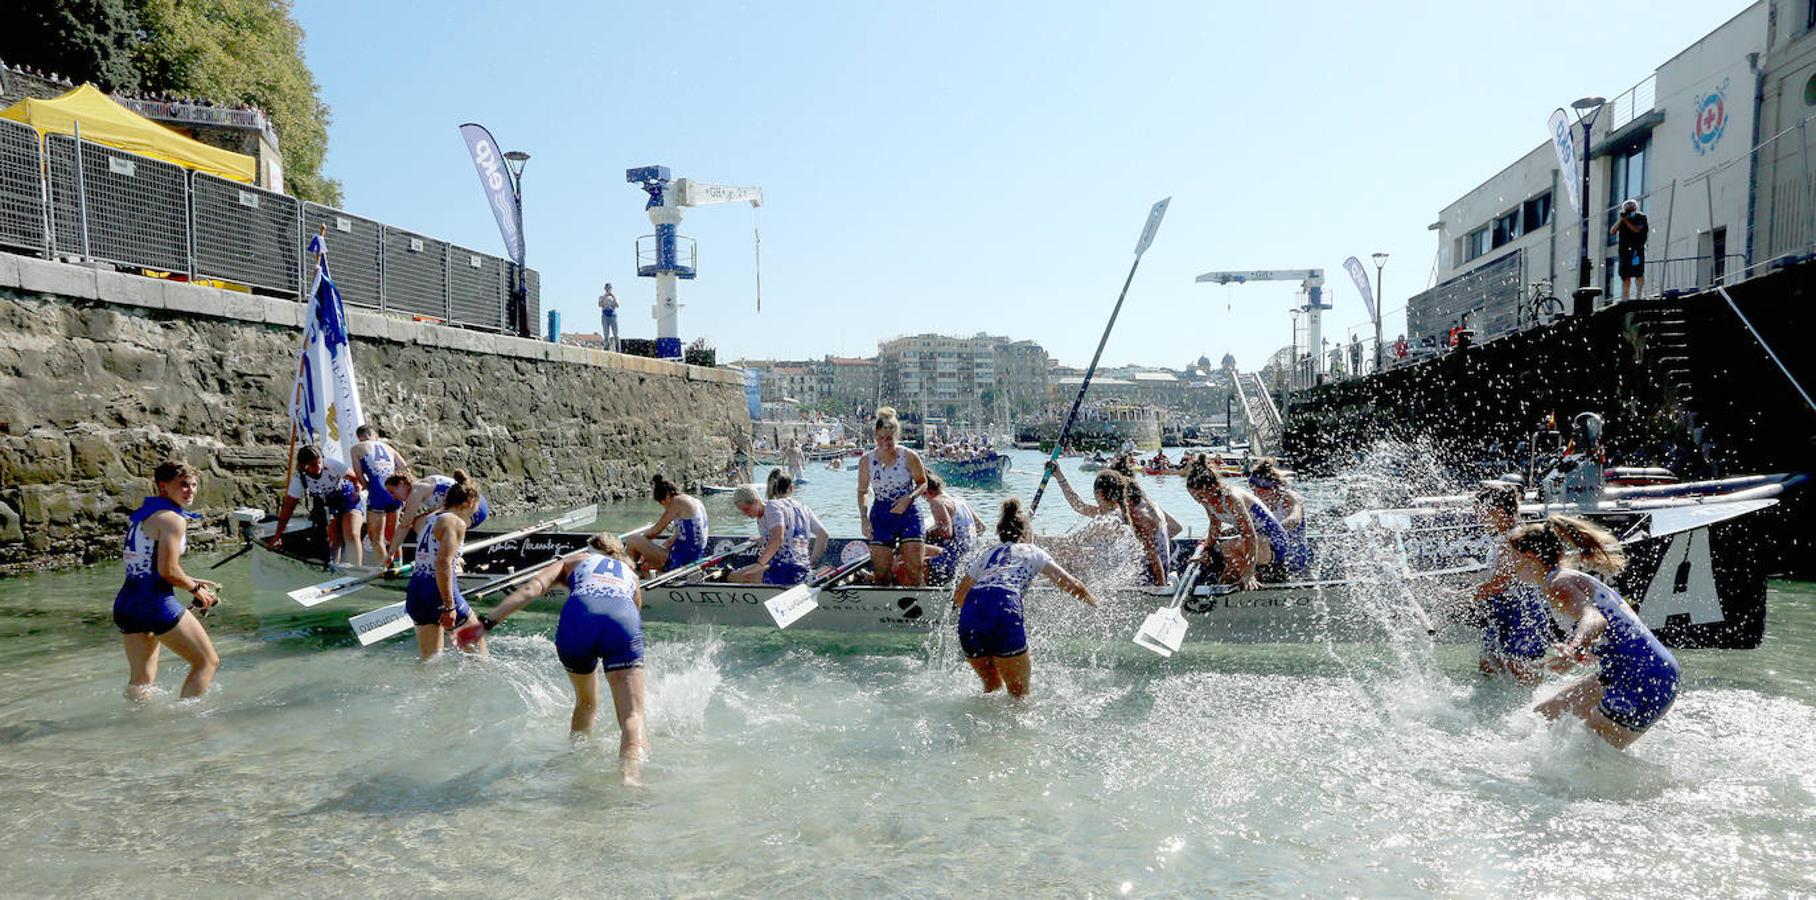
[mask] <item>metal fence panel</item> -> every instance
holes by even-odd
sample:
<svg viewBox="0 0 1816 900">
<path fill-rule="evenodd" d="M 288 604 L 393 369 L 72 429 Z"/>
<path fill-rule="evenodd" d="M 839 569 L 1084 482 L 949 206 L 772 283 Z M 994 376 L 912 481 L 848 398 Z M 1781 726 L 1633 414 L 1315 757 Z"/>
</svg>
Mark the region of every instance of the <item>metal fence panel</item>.
<svg viewBox="0 0 1816 900">
<path fill-rule="evenodd" d="M 83 191 L 86 198 L 87 255 L 97 260 L 169 272 L 190 273 L 187 173 L 183 167 L 85 141 L 81 145 Z M 48 149 L 52 215 L 56 248 L 63 253 L 83 253 L 83 205 L 77 197 L 76 142 L 69 136 L 49 135 L 45 140 Z"/>
<path fill-rule="evenodd" d="M 330 270 L 335 284 L 346 304 L 373 309 L 381 309 L 381 270 L 383 251 L 383 226 L 375 221 L 305 201 L 302 206 L 302 231 L 298 249 L 301 267 L 304 273 L 303 290 L 308 288 L 314 260 L 306 255 L 307 245 L 322 225 L 327 227 L 326 243 Z"/>
<path fill-rule="evenodd" d="M 197 171 L 192 179 L 192 201 L 196 274 L 296 295 L 304 289 L 299 285 L 298 204 L 293 198 Z"/>
<path fill-rule="evenodd" d="M 42 160 L 38 133 L 28 125 L 0 119 L 0 246 L 42 253 L 46 251 L 45 212 Z"/>
<path fill-rule="evenodd" d="M 447 243 L 437 240 L 386 227 L 383 234 L 383 301 L 386 309 L 416 315 L 447 319 Z"/>
<path fill-rule="evenodd" d="M 498 258 L 452 245 L 449 249 L 449 282 L 451 321 L 464 326 L 497 332 L 504 328 L 503 306 L 505 297 L 505 262 Z"/>
</svg>

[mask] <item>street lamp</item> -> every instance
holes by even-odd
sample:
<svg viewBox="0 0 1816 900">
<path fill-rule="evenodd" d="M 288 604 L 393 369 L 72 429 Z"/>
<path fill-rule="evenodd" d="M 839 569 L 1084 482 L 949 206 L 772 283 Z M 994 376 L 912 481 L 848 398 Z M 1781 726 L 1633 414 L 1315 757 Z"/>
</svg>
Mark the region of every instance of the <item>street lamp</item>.
<svg viewBox="0 0 1816 900">
<path fill-rule="evenodd" d="M 527 244 L 523 236 L 523 222 L 521 185 L 524 168 L 531 155 L 526 152 L 514 150 L 503 154 L 507 168 L 511 175 L 515 217 L 519 241 L 519 246 L 524 258 L 519 260 L 512 292 L 512 303 L 509 315 L 511 328 L 520 336 L 529 338 L 527 275 L 524 261 L 527 257 Z"/>
<path fill-rule="evenodd" d="M 1591 287 L 1592 265 L 1589 253 L 1589 212 L 1592 202 L 1590 191 L 1590 146 L 1593 123 L 1606 102 L 1604 98 L 1591 96 L 1576 100 L 1571 104 L 1583 129 L 1583 144 L 1579 155 L 1581 170 L 1581 235 L 1579 265 L 1579 285 L 1573 296 L 1576 301 L 1576 313 L 1580 315 L 1591 311 L 1599 290 Z"/>
<path fill-rule="evenodd" d="M 1389 257 L 1387 252 L 1374 252 L 1371 257 L 1377 270 L 1374 322 L 1375 330 L 1375 372 L 1379 373 L 1383 368 L 1384 361 L 1382 321 L 1385 299 L 1381 289 L 1382 281 L 1382 270 Z"/>
</svg>

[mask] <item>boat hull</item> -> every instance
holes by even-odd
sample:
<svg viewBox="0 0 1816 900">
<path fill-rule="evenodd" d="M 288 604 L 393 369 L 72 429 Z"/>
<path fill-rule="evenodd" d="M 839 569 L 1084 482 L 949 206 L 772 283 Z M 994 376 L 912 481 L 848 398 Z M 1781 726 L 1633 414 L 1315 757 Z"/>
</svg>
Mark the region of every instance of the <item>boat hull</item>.
<svg viewBox="0 0 1816 900">
<path fill-rule="evenodd" d="M 1009 456 L 996 454 L 982 459 L 958 461 L 954 460 L 928 459 L 926 465 L 948 483 L 961 484 L 996 484 L 1001 482 L 1011 463 Z"/>
</svg>

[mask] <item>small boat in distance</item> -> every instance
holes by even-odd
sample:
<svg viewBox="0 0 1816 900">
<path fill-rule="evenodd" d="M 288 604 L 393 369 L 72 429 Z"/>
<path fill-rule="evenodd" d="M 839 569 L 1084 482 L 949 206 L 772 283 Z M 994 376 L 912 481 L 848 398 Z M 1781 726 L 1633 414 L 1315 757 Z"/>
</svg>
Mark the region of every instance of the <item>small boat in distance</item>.
<svg viewBox="0 0 1816 900">
<path fill-rule="evenodd" d="M 992 451 L 986 454 L 968 459 L 951 459 L 928 457 L 924 461 L 928 468 L 948 483 L 972 485 L 989 485 L 1000 484 L 1011 463 L 1010 457 L 1001 453 Z"/>
</svg>

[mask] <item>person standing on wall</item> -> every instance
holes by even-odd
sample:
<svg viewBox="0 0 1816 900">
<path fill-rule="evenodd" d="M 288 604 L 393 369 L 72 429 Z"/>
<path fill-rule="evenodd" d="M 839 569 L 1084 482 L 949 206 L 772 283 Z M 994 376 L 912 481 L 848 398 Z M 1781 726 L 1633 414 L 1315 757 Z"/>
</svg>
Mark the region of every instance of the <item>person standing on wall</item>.
<svg viewBox="0 0 1816 900">
<path fill-rule="evenodd" d="M 1622 301 L 1629 300 L 1634 281 L 1638 281 L 1637 297 L 1643 298 L 1645 279 L 1645 247 L 1649 231 L 1649 225 L 1645 214 L 1641 211 L 1637 200 L 1629 199 L 1623 202 L 1620 215 L 1609 233 L 1617 237 L 1618 261 L 1618 272 L 1622 280 Z"/>
<path fill-rule="evenodd" d="M 606 283 L 598 301 L 602 319 L 602 349 L 612 352 L 619 352 L 619 332 L 617 312 L 619 304 L 610 283 Z"/>
</svg>

